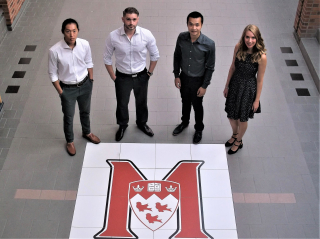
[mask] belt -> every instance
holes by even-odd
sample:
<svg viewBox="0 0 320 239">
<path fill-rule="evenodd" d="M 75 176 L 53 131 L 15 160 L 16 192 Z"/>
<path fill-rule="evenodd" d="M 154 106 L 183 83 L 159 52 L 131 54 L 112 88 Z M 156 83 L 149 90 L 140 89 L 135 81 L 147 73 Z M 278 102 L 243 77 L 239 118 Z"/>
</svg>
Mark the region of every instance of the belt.
<svg viewBox="0 0 320 239">
<path fill-rule="evenodd" d="M 139 76 L 142 75 L 142 74 L 147 72 L 147 71 L 146 67 L 143 71 L 137 73 L 131 74 L 127 74 L 120 72 L 116 69 L 116 76 L 121 76 L 130 77 L 134 78 Z"/>
<path fill-rule="evenodd" d="M 60 85 L 64 86 L 62 87 L 68 87 L 66 88 L 71 87 L 79 87 L 85 83 L 88 79 L 89 79 L 88 74 L 82 81 L 77 83 L 78 84 L 66 84 L 60 81 Z"/>
</svg>

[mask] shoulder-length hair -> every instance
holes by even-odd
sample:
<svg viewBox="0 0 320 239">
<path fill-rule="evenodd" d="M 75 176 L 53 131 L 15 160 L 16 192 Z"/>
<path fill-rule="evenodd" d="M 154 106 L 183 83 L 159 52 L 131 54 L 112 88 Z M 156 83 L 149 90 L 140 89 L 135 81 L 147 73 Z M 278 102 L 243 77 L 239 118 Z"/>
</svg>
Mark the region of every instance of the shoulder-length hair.
<svg viewBox="0 0 320 239">
<path fill-rule="evenodd" d="M 241 38 L 239 42 L 240 45 L 237 53 L 236 56 L 239 60 L 241 60 L 245 61 L 247 53 L 248 48 L 245 43 L 245 39 L 246 33 L 247 31 L 251 31 L 254 35 L 256 39 L 256 43 L 253 48 L 253 51 L 251 59 L 252 63 L 256 63 L 255 62 L 259 63 L 261 59 L 262 54 L 266 54 L 266 51 L 263 38 L 262 37 L 260 31 L 258 27 L 252 24 L 248 24 L 244 29 Z"/>
</svg>

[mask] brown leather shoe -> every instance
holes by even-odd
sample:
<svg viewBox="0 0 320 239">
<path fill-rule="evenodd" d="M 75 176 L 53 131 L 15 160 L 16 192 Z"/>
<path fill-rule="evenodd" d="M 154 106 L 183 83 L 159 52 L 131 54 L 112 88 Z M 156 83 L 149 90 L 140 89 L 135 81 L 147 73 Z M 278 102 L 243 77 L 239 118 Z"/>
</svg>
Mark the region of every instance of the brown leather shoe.
<svg viewBox="0 0 320 239">
<path fill-rule="evenodd" d="M 73 142 L 69 143 L 67 143 L 66 146 L 67 151 L 70 156 L 74 156 L 76 153 L 76 151 L 75 146 Z"/>
<path fill-rule="evenodd" d="M 88 134 L 90 135 L 83 135 L 84 138 L 95 144 L 99 144 L 101 142 L 99 138 L 92 133 Z"/>
</svg>

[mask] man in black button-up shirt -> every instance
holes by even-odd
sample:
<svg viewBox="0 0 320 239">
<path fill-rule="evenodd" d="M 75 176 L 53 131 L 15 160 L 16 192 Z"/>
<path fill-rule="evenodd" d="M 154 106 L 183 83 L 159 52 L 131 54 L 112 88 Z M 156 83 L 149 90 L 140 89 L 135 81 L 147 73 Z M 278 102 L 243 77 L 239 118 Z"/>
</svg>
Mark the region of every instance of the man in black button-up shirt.
<svg viewBox="0 0 320 239">
<path fill-rule="evenodd" d="M 173 135 L 175 136 L 182 132 L 188 125 L 190 119 L 191 105 L 193 106 L 195 113 L 195 121 L 196 123 L 194 127 L 196 131 L 193 138 L 193 143 L 199 143 L 202 138 L 202 132 L 204 128 L 203 119 L 203 97 L 206 93 L 206 89 L 210 83 L 215 64 L 215 42 L 203 34 L 201 32 L 203 21 L 203 17 L 201 13 L 197 12 L 193 12 L 188 15 L 187 20 L 188 32 L 181 32 L 178 37 L 174 54 L 174 64 L 175 86 L 180 90 L 182 101 L 182 118 L 181 116 L 182 123 L 175 128 Z"/>
</svg>

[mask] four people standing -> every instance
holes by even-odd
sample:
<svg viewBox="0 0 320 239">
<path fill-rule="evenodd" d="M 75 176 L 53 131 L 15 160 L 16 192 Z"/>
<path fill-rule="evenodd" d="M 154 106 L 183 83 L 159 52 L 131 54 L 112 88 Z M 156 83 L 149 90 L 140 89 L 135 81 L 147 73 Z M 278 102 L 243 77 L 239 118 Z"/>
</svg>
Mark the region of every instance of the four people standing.
<svg viewBox="0 0 320 239">
<path fill-rule="evenodd" d="M 124 25 L 110 33 L 107 39 L 104 54 L 104 62 L 107 70 L 111 78 L 115 83 L 117 106 L 116 113 L 117 123 L 119 127 L 115 137 L 116 141 L 120 141 L 123 137 L 125 131 L 128 126 L 129 118 L 129 114 L 128 105 L 131 91 L 133 90 L 135 96 L 136 114 L 136 123 L 139 129 L 152 138 L 154 134 L 147 124 L 148 118 L 147 96 L 148 90 L 148 83 L 149 79 L 152 75 L 159 58 L 159 52 L 157 47 L 155 38 L 149 30 L 142 28 L 138 26 L 139 16 L 138 10 L 132 7 L 124 9 L 122 20 Z M 115 74 L 112 65 L 112 56 L 114 52 L 116 63 L 116 72 Z M 150 60 L 149 70 L 146 69 L 146 58 L 149 50 Z"/>
<path fill-rule="evenodd" d="M 154 136 L 153 132 L 147 124 L 148 118 L 147 96 L 148 90 L 148 82 L 153 73 L 159 57 L 159 53 L 154 36 L 149 30 L 137 26 L 139 19 L 139 13 L 137 9 L 131 7 L 124 9 L 122 19 L 124 26 L 111 32 L 106 40 L 104 55 L 104 63 L 111 78 L 115 83 L 117 103 L 116 117 L 119 128 L 114 139 L 119 142 L 123 137 L 129 121 L 128 105 L 132 89 L 135 95 L 136 113 L 136 123 L 139 129 L 149 136 Z M 90 126 L 90 108 L 93 79 L 93 66 L 90 47 L 88 42 L 77 37 L 79 29 L 78 23 L 73 19 L 68 19 L 63 22 L 61 30 L 65 38 L 49 49 L 49 74 L 54 86 L 60 95 L 63 114 L 64 130 L 67 143 L 67 152 L 71 155 L 75 155 L 76 151 L 73 141 L 73 119 L 76 101 L 78 101 L 83 137 L 94 143 L 100 143 L 100 139 L 91 133 Z M 174 67 L 175 85 L 180 91 L 182 102 L 182 113 L 181 122 L 173 131 L 174 136 L 179 134 L 189 125 L 191 109 L 193 107 L 195 114 L 195 133 L 193 137 L 193 143 L 198 144 L 201 140 L 204 127 L 203 120 L 203 97 L 211 80 L 215 65 L 215 42 L 200 32 L 203 25 L 203 16 L 198 12 L 191 12 L 187 18 L 188 31 L 179 34 L 174 53 Z M 229 72 L 225 89 L 223 93 L 226 98 L 226 111 L 233 133 L 232 137 L 224 144 L 231 147 L 227 153 L 231 154 L 235 153 L 243 146 L 242 139 L 247 127 L 248 118 L 253 118 L 254 113 L 260 113 L 260 98 L 264 74 L 267 63 L 264 44 L 259 29 L 253 25 L 248 25 L 244 30 L 240 41 L 235 47 L 233 59 Z M 148 51 L 150 55 L 149 69 L 146 68 L 146 60 Z M 116 72 L 114 72 L 112 65 L 112 57 L 114 53 Z"/>
<path fill-rule="evenodd" d="M 197 144 L 202 140 L 202 132 L 204 128 L 203 119 L 204 114 L 203 111 L 203 97 L 206 93 L 206 89 L 210 83 L 214 71 L 215 61 L 215 42 L 200 32 L 203 24 L 203 17 L 201 13 L 197 12 L 193 12 L 188 15 L 187 20 L 188 31 L 180 33 L 178 37 L 174 54 L 174 67 L 175 85 L 180 91 L 182 102 L 182 118 L 181 116 L 182 123 L 180 124 L 174 129 L 173 134 L 175 136 L 181 133 L 189 124 L 191 109 L 192 105 L 195 113 L 195 133 L 193 137 L 193 143 Z"/>
</svg>

